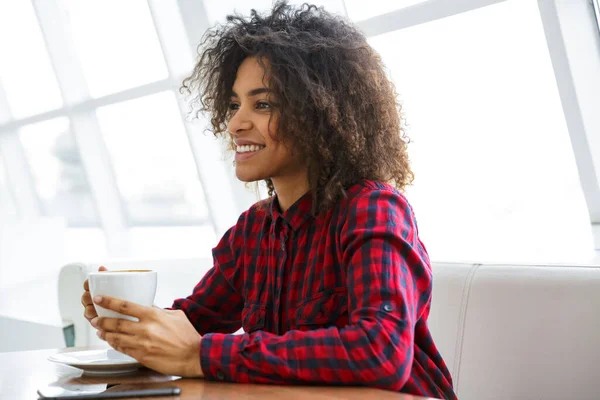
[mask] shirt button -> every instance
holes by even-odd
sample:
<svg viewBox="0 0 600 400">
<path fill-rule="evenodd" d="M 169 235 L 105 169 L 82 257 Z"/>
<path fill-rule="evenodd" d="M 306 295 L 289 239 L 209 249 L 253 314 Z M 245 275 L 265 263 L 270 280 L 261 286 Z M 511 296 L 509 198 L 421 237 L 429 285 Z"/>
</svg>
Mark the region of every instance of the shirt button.
<svg viewBox="0 0 600 400">
<path fill-rule="evenodd" d="M 385 304 L 383 307 L 383 309 L 387 312 L 389 312 L 393 311 L 393 306 L 389 304 Z"/>
<path fill-rule="evenodd" d="M 225 378 L 225 376 L 223 372 L 222 371 L 218 371 L 216 375 L 217 379 L 222 380 L 226 379 Z"/>
</svg>

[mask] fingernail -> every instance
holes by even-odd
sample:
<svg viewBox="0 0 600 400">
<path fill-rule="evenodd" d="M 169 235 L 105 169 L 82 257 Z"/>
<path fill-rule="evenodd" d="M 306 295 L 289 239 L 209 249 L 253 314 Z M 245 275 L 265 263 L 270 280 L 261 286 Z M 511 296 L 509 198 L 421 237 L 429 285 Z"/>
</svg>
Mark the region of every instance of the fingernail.
<svg viewBox="0 0 600 400">
<path fill-rule="evenodd" d="M 96 333 L 98 337 L 98 338 L 102 339 L 102 332 L 101 331 L 97 331 L 97 333 Z"/>
<path fill-rule="evenodd" d="M 97 317 L 95 318 L 93 318 L 90 322 L 93 327 L 97 327 Z"/>
<path fill-rule="evenodd" d="M 102 302 L 102 297 L 100 296 L 96 296 L 94 297 L 94 301 L 97 305 L 98 304 Z"/>
</svg>

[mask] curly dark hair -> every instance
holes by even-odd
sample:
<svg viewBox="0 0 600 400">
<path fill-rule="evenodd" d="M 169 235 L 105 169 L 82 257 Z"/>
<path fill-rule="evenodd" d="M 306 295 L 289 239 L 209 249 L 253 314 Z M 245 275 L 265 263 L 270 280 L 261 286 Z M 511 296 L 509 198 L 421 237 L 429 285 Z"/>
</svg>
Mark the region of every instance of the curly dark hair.
<svg viewBox="0 0 600 400">
<path fill-rule="evenodd" d="M 414 180 L 407 152 L 408 139 L 404 131 L 400 112 L 401 108 L 394 85 L 386 76 L 381 58 L 368 43 L 365 36 L 354 26 L 341 17 L 328 13 L 321 7 L 305 4 L 297 8 L 288 5 L 286 1 L 277 1 L 269 15 L 262 15 L 252 9 L 249 19 L 238 15 L 228 15 L 225 24 L 217 25 L 206 32 L 199 46 L 199 59 L 191 75 L 183 81 L 181 91 L 192 95 L 191 106 L 199 106 L 196 116 L 201 112 L 210 112 L 213 133 L 217 136 L 227 132 L 231 94 L 238 67 L 248 57 L 255 57 L 269 75 L 269 86 L 276 96 L 279 115 L 276 138 L 291 146 L 307 163 L 309 184 L 313 199 L 313 211 L 327 210 L 344 195 L 346 188 L 365 179 L 390 183 L 401 191 Z M 270 197 L 275 192 L 272 180 L 266 179 Z"/>
</svg>

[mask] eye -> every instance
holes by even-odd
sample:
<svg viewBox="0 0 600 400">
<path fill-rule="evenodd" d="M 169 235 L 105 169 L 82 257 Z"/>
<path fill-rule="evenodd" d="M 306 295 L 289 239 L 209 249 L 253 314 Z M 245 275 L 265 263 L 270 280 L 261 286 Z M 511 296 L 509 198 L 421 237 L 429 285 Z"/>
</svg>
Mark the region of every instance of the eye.
<svg viewBox="0 0 600 400">
<path fill-rule="evenodd" d="M 228 107 L 230 111 L 231 110 L 238 110 L 239 108 L 239 104 L 231 102 Z"/>
<path fill-rule="evenodd" d="M 267 109 L 271 108 L 271 105 L 265 102 L 257 102 L 256 104 L 256 108 L 259 109 Z"/>
</svg>

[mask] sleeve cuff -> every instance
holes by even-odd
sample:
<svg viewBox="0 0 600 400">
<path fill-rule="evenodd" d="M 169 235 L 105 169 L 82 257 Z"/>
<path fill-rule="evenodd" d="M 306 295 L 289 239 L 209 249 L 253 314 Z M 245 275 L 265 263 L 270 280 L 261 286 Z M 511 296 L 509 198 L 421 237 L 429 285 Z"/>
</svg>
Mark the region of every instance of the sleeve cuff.
<svg viewBox="0 0 600 400">
<path fill-rule="evenodd" d="M 201 366 L 205 379 L 217 381 L 235 382 L 246 383 L 241 381 L 240 377 L 248 374 L 240 374 L 239 368 L 243 368 L 239 358 L 242 344 L 241 340 L 243 335 L 222 334 L 218 333 L 211 333 L 203 336 L 200 345 L 200 360 Z"/>
</svg>

